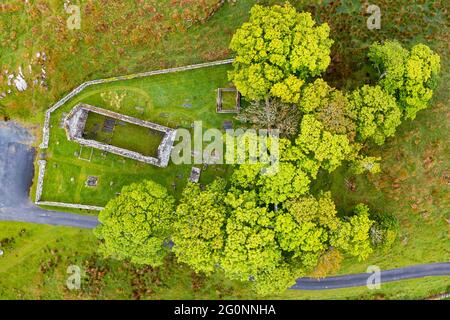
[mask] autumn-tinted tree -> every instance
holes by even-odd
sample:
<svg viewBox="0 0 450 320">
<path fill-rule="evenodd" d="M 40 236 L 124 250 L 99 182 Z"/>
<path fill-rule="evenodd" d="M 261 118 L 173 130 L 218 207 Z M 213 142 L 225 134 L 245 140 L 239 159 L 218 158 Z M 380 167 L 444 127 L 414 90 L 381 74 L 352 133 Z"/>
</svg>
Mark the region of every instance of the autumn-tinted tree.
<svg viewBox="0 0 450 320">
<path fill-rule="evenodd" d="M 311 276 L 318 279 L 323 278 L 330 274 L 337 272 L 340 268 L 343 257 L 339 250 L 335 248 L 331 248 L 323 254 L 319 259 L 318 263 L 316 267 L 312 273 Z"/>
<path fill-rule="evenodd" d="M 377 144 L 380 145 L 384 143 L 386 138 L 394 135 L 397 127 L 401 122 L 401 111 L 396 102 L 393 96 L 382 90 L 380 86 L 371 87 L 371 86 L 366 85 L 361 88 L 352 92 L 350 95 L 350 100 L 353 108 L 357 114 L 356 118 L 358 139 L 361 141 L 372 140 Z"/>
<path fill-rule="evenodd" d="M 168 242 L 170 238 L 174 207 L 174 200 L 162 186 L 152 181 L 147 180 L 140 183 L 135 183 L 124 187 L 120 195 L 110 201 L 99 215 L 100 225 L 95 229 L 95 233 L 101 240 L 100 251 L 106 256 L 111 256 L 120 260 L 129 259 L 134 263 L 155 266 L 161 265 L 165 256 L 169 250 Z"/>
<path fill-rule="evenodd" d="M 353 141 L 356 133 L 356 127 L 355 123 L 356 115 L 346 96 L 342 92 L 331 87 L 322 79 L 317 79 L 316 81 L 306 86 L 302 92 L 301 98 L 299 103 L 299 107 L 302 112 L 314 114 L 317 120 L 321 122 L 326 130 L 334 134 L 346 134 L 350 141 Z"/>
<path fill-rule="evenodd" d="M 403 48 L 401 44 L 395 41 L 389 41 L 382 44 L 376 43 L 371 46 L 368 56 L 380 73 L 380 78 L 379 85 L 388 93 L 393 95 L 397 100 L 405 118 L 414 119 L 418 111 L 426 108 L 428 103 L 432 96 L 433 92 L 440 69 L 440 57 L 427 46 L 423 44 L 417 44 L 410 50 Z"/>
<path fill-rule="evenodd" d="M 264 101 L 254 101 L 244 108 L 241 111 L 236 117 L 236 119 L 242 122 L 251 124 L 256 128 L 261 128 L 269 130 L 278 129 L 280 137 L 286 137 L 291 138 L 297 135 L 300 117 L 300 112 L 296 106 L 284 103 L 277 99 L 268 99 Z"/>
<path fill-rule="evenodd" d="M 225 196 L 225 184 L 223 180 L 219 179 L 207 186 L 202 192 L 199 185 L 194 183 L 189 183 L 184 190 L 182 197 L 176 211 L 173 236 L 174 245 L 173 250 L 179 262 L 185 263 L 191 267 L 197 272 L 211 273 L 219 262 L 223 250 L 226 216 L 226 210 L 223 200 Z"/>
<path fill-rule="evenodd" d="M 330 48 L 333 42 L 329 37 L 329 26 L 325 23 L 317 27 L 309 13 L 299 13 L 289 4 L 282 6 L 277 5 L 270 7 L 256 5 L 252 7 L 249 21 L 244 23 L 234 34 L 229 47 L 237 54 L 233 64 L 234 68 L 230 75 L 230 79 L 244 96 L 251 100 L 264 100 L 270 96 L 279 98 L 284 102 L 296 103 L 300 97 L 300 90 L 306 79 L 320 74 L 326 69 L 330 62 Z"/>
</svg>

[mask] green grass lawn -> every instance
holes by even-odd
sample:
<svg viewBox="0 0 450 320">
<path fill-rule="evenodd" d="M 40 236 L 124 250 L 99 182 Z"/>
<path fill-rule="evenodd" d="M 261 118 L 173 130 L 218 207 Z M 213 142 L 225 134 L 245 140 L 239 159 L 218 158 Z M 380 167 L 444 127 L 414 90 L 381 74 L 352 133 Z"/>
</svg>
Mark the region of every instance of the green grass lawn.
<svg viewBox="0 0 450 320">
<path fill-rule="evenodd" d="M 236 108 L 236 92 L 230 91 L 222 91 L 222 110 L 235 110 Z"/>
<path fill-rule="evenodd" d="M 63 114 L 69 112 L 75 104 L 82 102 L 173 128 L 182 127 L 191 129 L 191 124 L 195 121 L 202 121 L 203 129 L 214 128 L 221 129 L 225 120 L 232 120 L 232 115 L 220 114 L 216 113 L 216 88 L 228 85 L 227 72 L 230 68 L 229 64 L 137 79 L 121 81 L 89 87 L 52 114 L 49 147 L 45 154 L 48 164 L 44 182 L 42 201 L 55 201 L 103 206 L 120 191 L 123 186 L 146 178 L 152 179 L 168 188 L 177 198 L 187 182 L 192 165 L 170 165 L 165 168 L 161 168 L 98 150 L 83 147 L 83 156 L 79 158 L 80 145 L 75 142 L 68 141 L 64 130 L 58 126 Z M 148 129 L 130 125 L 123 126 L 117 123 L 112 134 L 101 133 L 104 117 L 93 114 L 88 116 L 86 127 L 87 135 L 101 141 L 109 141 L 110 144 L 146 154 L 152 154 L 159 144 L 161 136 L 150 135 Z M 232 168 L 225 166 L 209 166 L 202 173 L 200 183 L 208 183 L 218 176 L 226 177 Z M 88 176 L 96 176 L 100 178 L 97 187 L 87 187 L 85 183 Z M 121 104 L 116 103 L 115 97 L 122 97 Z"/>
<path fill-rule="evenodd" d="M 89 112 L 85 127 L 83 138 L 97 141 L 114 146 L 140 153 L 146 156 L 158 157 L 158 148 L 162 141 L 164 134 L 161 132 L 145 127 L 122 121 L 115 121 L 114 129 L 111 132 L 103 130 L 103 125 L 107 117 L 93 112 Z"/>
</svg>

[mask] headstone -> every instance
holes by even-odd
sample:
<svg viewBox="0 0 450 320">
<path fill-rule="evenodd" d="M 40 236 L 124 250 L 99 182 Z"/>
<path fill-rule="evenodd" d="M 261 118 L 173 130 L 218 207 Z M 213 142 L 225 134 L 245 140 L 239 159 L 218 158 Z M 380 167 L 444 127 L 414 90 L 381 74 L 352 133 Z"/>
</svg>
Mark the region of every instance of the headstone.
<svg viewBox="0 0 450 320">
<path fill-rule="evenodd" d="M 87 180 L 86 181 L 86 186 L 91 187 L 96 187 L 98 184 L 98 177 L 94 176 L 88 176 Z"/>
<path fill-rule="evenodd" d="M 232 129 L 233 125 L 232 121 L 231 120 L 227 120 L 223 122 L 223 129 L 225 129 L 223 130 Z"/>
</svg>

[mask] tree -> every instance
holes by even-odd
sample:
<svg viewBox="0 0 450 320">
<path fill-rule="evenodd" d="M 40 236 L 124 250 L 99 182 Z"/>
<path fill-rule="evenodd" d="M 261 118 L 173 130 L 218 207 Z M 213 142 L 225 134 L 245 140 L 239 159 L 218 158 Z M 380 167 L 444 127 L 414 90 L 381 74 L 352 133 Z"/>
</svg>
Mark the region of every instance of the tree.
<svg viewBox="0 0 450 320">
<path fill-rule="evenodd" d="M 227 277 L 233 279 L 244 281 L 255 280 L 260 273 L 274 271 L 283 261 L 282 253 L 275 239 L 276 235 L 273 229 L 275 213 L 266 207 L 259 207 L 257 195 L 255 191 L 246 191 L 239 193 L 229 193 L 225 201 L 229 205 L 231 212 L 227 222 L 226 231 L 226 238 L 224 254 L 221 265 L 224 270 Z"/>
<path fill-rule="evenodd" d="M 314 271 L 311 275 L 315 278 L 323 278 L 330 274 L 337 272 L 339 269 L 343 258 L 342 254 L 336 248 L 331 248 L 323 254 L 319 259 L 318 263 Z"/>
<path fill-rule="evenodd" d="M 296 147 L 301 149 L 296 153 L 299 154 L 305 153 L 317 161 L 321 167 L 331 172 L 337 168 L 345 160 L 350 160 L 354 155 L 354 149 L 350 143 L 346 135 L 342 134 L 333 134 L 325 129 L 323 124 L 312 115 L 308 114 L 303 117 L 300 127 L 300 133 L 295 141 Z"/>
<path fill-rule="evenodd" d="M 368 56 L 380 73 L 380 79 L 379 84 L 387 93 L 391 94 L 396 98 L 403 113 L 403 117 L 407 119 L 414 119 L 417 112 L 427 107 L 427 105 L 432 96 L 434 87 L 435 87 L 440 69 L 440 57 L 427 46 L 423 44 L 417 44 L 409 51 L 401 46 L 401 44 L 395 41 L 389 41 L 382 44 L 378 43 L 374 43 L 370 48 Z"/>
<path fill-rule="evenodd" d="M 225 231 L 226 213 L 226 209 L 224 204 L 225 190 L 225 182 L 221 179 L 217 179 L 202 191 L 197 183 L 189 183 L 184 190 L 182 197 L 176 211 L 173 238 L 174 243 L 173 250 L 179 262 L 185 263 L 191 267 L 197 272 L 211 273 L 219 263 L 223 251 Z"/>
<path fill-rule="evenodd" d="M 284 207 L 291 216 L 300 224 L 311 222 L 333 231 L 337 230 L 340 221 L 337 215 L 336 208 L 331 196 L 331 192 L 326 192 L 321 194 L 320 194 L 318 198 L 308 195 L 289 200 L 284 203 Z"/>
<path fill-rule="evenodd" d="M 100 225 L 95 229 L 95 233 L 102 241 L 100 251 L 106 256 L 112 256 L 120 260 L 129 259 L 134 263 L 155 266 L 161 265 L 165 256 L 169 250 L 168 244 L 173 220 L 174 198 L 168 194 L 166 189 L 153 181 L 147 180 L 140 183 L 135 183 L 124 187 L 120 195 L 110 201 L 99 215 Z"/>
<path fill-rule="evenodd" d="M 266 174 L 260 169 L 264 167 L 260 164 L 248 164 L 240 165 L 233 173 L 231 180 L 233 187 L 238 189 L 253 190 L 257 191 L 258 197 L 263 203 L 277 205 L 290 198 L 295 198 L 308 192 L 309 188 L 310 180 L 307 174 L 293 164 L 288 162 L 280 162 L 275 173 Z"/>
<path fill-rule="evenodd" d="M 272 99 L 264 101 L 254 101 L 250 103 L 250 105 L 242 109 L 240 113 L 236 117 L 236 119 L 245 123 L 251 123 L 255 128 L 271 130 L 275 129 L 279 130 L 279 135 L 282 137 L 292 138 L 297 134 L 300 117 L 300 113 L 298 109 L 295 105 L 291 105 L 284 103 L 277 99 Z"/>
<path fill-rule="evenodd" d="M 295 198 L 308 192 L 309 188 L 310 180 L 306 173 L 291 163 L 282 162 L 279 163 L 277 172 L 273 174 L 260 175 L 258 184 L 260 185 L 259 194 L 260 198 L 264 203 L 277 205 L 290 198 Z"/>
<path fill-rule="evenodd" d="M 366 85 L 361 88 L 352 92 L 350 95 L 350 100 L 353 107 L 357 113 L 357 126 L 358 140 L 365 141 L 369 139 L 374 141 L 376 144 L 381 145 L 384 143 L 386 138 L 394 135 L 397 127 L 401 122 L 401 111 L 396 102 L 393 96 L 383 91 L 380 86 L 371 87 L 371 86 Z"/>
<path fill-rule="evenodd" d="M 251 100 L 264 100 L 270 96 L 278 98 L 287 103 L 296 103 L 300 97 L 300 90 L 306 79 L 319 75 L 327 68 L 330 62 L 330 48 L 333 42 L 329 37 L 329 28 L 327 24 L 316 26 L 309 13 L 298 13 L 289 3 L 282 6 L 277 5 L 270 7 L 266 7 L 258 5 L 253 6 L 250 12 L 250 20 L 246 22 L 236 31 L 231 40 L 230 47 L 236 54 L 233 71 L 230 72 L 229 77 L 243 96 Z"/>
<path fill-rule="evenodd" d="M 369 208 L 363 204 L 358 204 L 354 210 L 354 215 L 350 217 L 345 221 L 341 222 L 339 228 L 332 234 L 331 245 L 336 247 L 346 253 L 356 257 L 361 261 L 367 258 L 373 250 L 371 246 L 370 236 L 370 232 L 373 222 L 369 217 Z"/>
<path fill-rule="evenodd" d="M 370 234 L 372 245 L 379 248 L 383 249 L 385 251 L 391 247 L 398 237 L 399 229 L 400 227 L 398 219 L 393 215 L 388 213 L 372 213 L 370 217 L 374 222 L 370 230 Z"/>
<path fill-rule="evenodd" d="M 287 201 L 284 205 L 285 211 L 278 215 L 276 219 L 275 231 L 277 231 L 277 237 L 280 247 L 287 252 L 294 258 L 298 259 L 297 263 L 300 263 L 303 269 L 310 270 L 316 266 L 320 255 L 328 248 L 329 231 L 337 228 L 339 220 L 336 216 L 336 210 L 330 194 L 327 193 L 318 199 L 311 196 L 306 196 Z"/>
<path fill-rule="evenodd" d="M 299 107 L 302 112 L 314 114 L 316 119 L 323 123 L 324 129 L 334 134 L 346 134 L 350 141 L 353 141 L 356 133 L 356 127 L 355 123 L 356 115 L 346 96 L 342 92 L 331 87 L 322 79 L 318 79 L 312 83 L 305 86 L 299 103 Z"/>
</svg>

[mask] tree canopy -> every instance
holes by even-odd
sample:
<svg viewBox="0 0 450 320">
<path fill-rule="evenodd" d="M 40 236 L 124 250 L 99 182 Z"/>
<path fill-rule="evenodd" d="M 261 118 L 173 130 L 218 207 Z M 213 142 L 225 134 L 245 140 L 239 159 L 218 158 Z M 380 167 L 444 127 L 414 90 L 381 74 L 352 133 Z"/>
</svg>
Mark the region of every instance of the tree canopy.
<svg viewBox="0 0 450 320">
<path fill-rule="evenodd" d="M 374 43 L 370 48 L 368 56 L 380 73 L 380 78 L 379 85 L 388 93 L 393 95 L 397 100 L 403 112 L 403 117 L 406 118 L 414 119 L 418 111 L 426 108 L 428 103 L 432 96 L 440 68 L 440 57 L 427 46 L 423 44 L 417 44 L 407 51 L 398 41 L 388 41 L 383 44 L 378 43 Z"/>
<path fill-rule="evenodd" d="M 256 5 L 251 8 L 249 21 L 244 23 L 234 34 L 229 47 L 237 54 L 233 64 L 234 70 L 230 72 L 230 78 L 243 96 L 251 100 L 264 100 L 270 96 L 279 98 L 284 102 L 295 103 L 299 100 L 301 88 L 306 79 L 319 75 L 327 68 L 330 62 L 330 48 L 333 42 L 329 37 L 329 30 L 328 24 L 316 25 L 312 18 L 310 13 L 299 13 L 289 3 L 282 6 L 277 5 L 269 7 Z"/>
<path fill-rule="evenodd" d="M 174 245 L 173 250 L 179 262 L 185 263 L 198 272 L 211 273 L 220 261 L 224 243 L 225 235 L 225 231 L 226 209 L 223 202 L 225 195 L 225 184 L 223 180 L 219 179 L 207 186 L 202 192 L 199 185 L 194 183 L 189 183 L 184 190 L 181 200 L 177 207 L 175 221 L 173 227 L 173 237 Z"/>
<path fill-rule="evenodd" d="M 364 261 L 376 247 L 388 248 L 397 237 L 398 221 L 391 215 L 371 214 L 367 205 L 358 203 L 351 212 L 338 212 L 331 193 L 315 188 L 313 184 L 320 174 L 331 173 L 347 161 L 351 173 L 380 172 L 380 158 L 364 154 L 368 140 L 380 145 L 389 137 L 394 135 L 403 118 L 414 118 L 417 112 L 425 107 L 430 99 L 440 66 L 439 56 L 426 46 L 419 44 L 408 50 L 393 41 L 371 46 L 369 57 L 381 74 L 377 85 L 364 85 L 348 93 L 332 87 L 321 79 L 311 80 L 327 68 L 330 61 L 329 27 L 325 24 L 316 26 L 309 13 L 299 13 L 290 5 L 267 7 L 256 5 L 251 9 L 250 20 L 242 25 L 233 36 L 230 47 L 237 54 L 229 77 L 250 104 L 237 118 L 241 121 L 251 123 L 258 129 L 282 129 L 282 138 L 267 144 L 279 145 L 279 157 L 274 171 L 268 171 L 269 163 L 248 163 L 255 156 L 247 153 L 240 155 L 238 143 L 226 151 L 232 159 L 246 158 L 247 163 L 236 165 L 228 182 L 218 179 L 205 186 L 188 182 L 175 211 L 174 200 L 162 186 L 150 181 L 125 187 L 121 195 L 110 201 L 99 217 L 101 224 L 96 230 L 104 254 L 142 264 L 160 265 L 168 249 L 167 242 L 173 239 L 173 252 L 179 262 L 187 264 L 196 272 L 211 273 L 219 268 L 228 279 L 248 281 L 259 294 L 277 293 L 294 284 L 296 279 L 308 273 L 321 277 L 338 268 L 344 254 Z M 236 137 L 245 146 L 261 152 L 265 146 L 254 145 L 258 138 L 255 130 L 248 130 Z"/>
<path fill-rule="evenodd" d="M 300 110 L 305 114 L 313 114 L 317 120 L 319 120 L 330 133 L 337 134 L 346 134 L 350 141 L 353 141 L 356 133 L 355 124 L 356 115 L 355 112 L 344 93 L 336 89 L 331 87 L 322 79 L 316 79 L 313 83 L 306 85 L 302 93 L 299 105 Z"/>
<path fill-rule="evenodd" d="M 99 217 L 100 224 L 95 230 L 95 234 L 102 240 L 100 251 L 106 256 L 112 256 L 120 260 L 129 259 L 134 263 L 155 266 L 161 265 L 165 256 L 169 251 L 168 243 L 171 235 L 171 226 L 173 222 L 174 198 L 168 194 L 166 189 L 153 181 L 146 180 L 140 183 L 135 183 L 124 187 L 120 195 L 109 201 L 104 210 L 100 212 Z"/>
<path fill-rule="evenodd" d="M 382 90 L 380 86 L 373 87 L 366 85 L 361 88 L 352 92 L 350 96 L 351 103 L 357 114 L 356 120 L 358 137 L 360 141 L 373 140 L 376 144 L 381 145 L 384 143 L 386 138 L 394 135 L 397 127 L 401 124 L 401 111 L 396 102 L 395 98 Z"/>
</svg>

